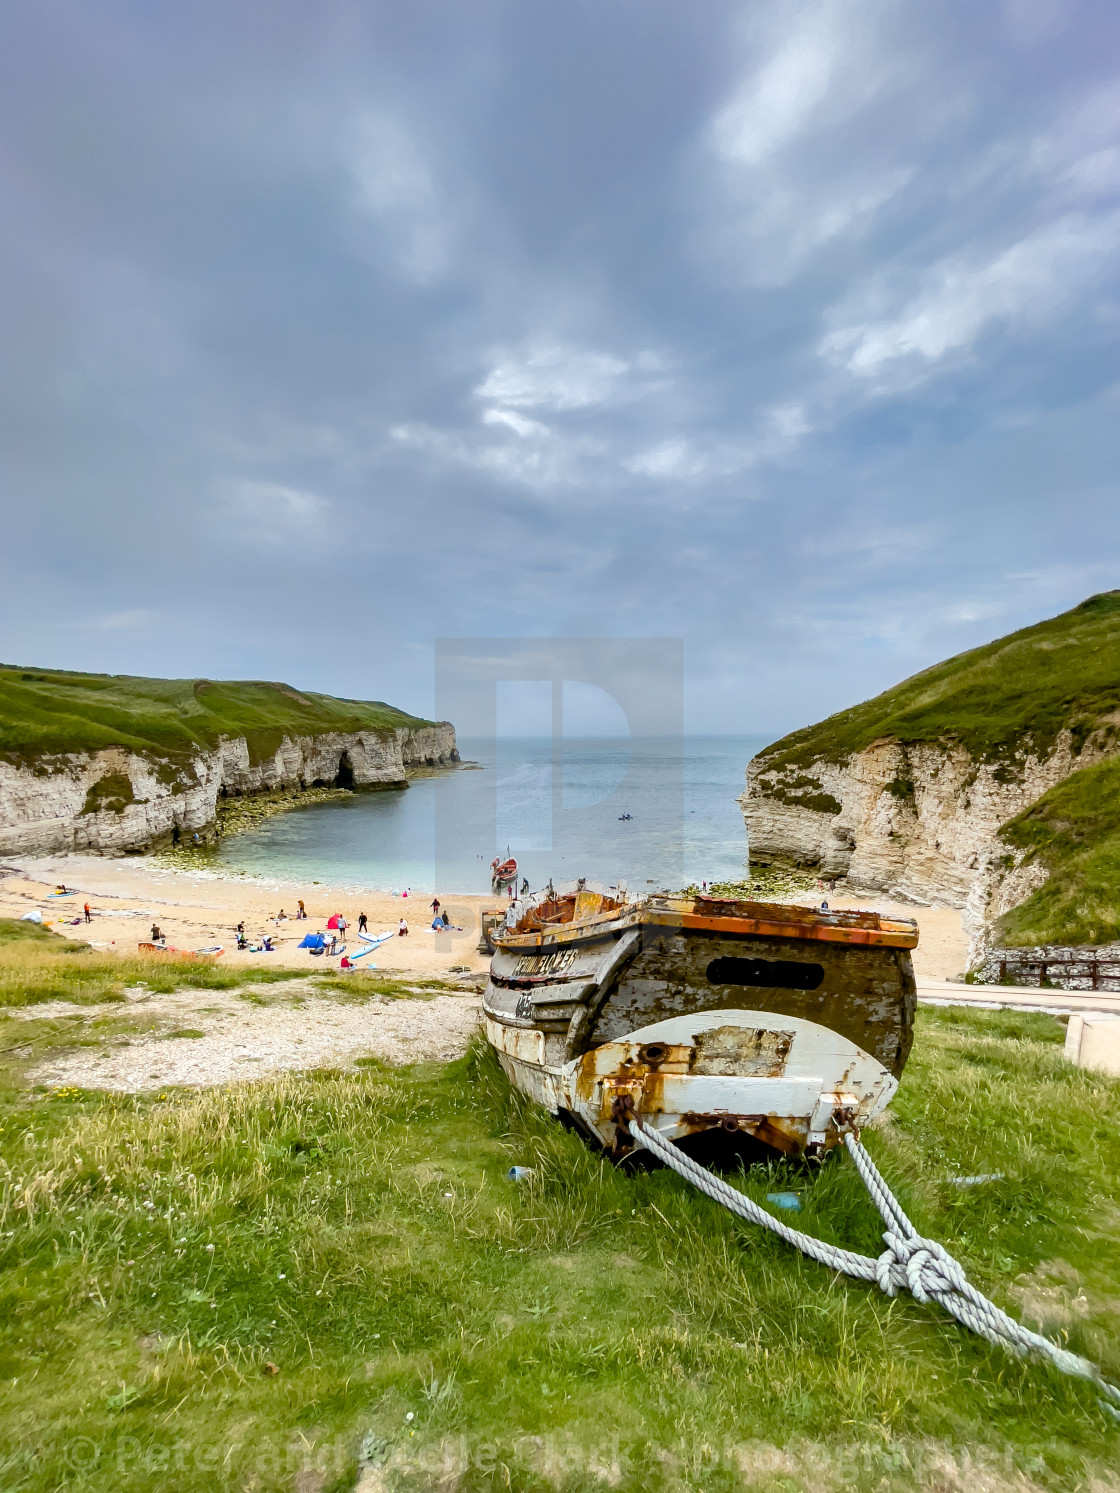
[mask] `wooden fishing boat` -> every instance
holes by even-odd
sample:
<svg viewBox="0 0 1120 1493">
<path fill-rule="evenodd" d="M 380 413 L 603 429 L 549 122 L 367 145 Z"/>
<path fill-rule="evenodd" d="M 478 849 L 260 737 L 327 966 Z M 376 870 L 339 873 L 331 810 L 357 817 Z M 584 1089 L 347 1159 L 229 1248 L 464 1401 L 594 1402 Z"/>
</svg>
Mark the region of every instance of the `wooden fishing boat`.
<svg viewBox="0 0 1120 1493">
<path fill-rule="evenodd" d="M 496 857 L 491 863 L 492 879 L 492 888 L 495 892 L 502 887 L 516 883 L 518 872 L 518 863 L 514 857 L 508 857 L 504 861 Z"/>
<path fill-rule="evenodd" d="M 632 901 L 623 892 L 579 883 L 512 906 L 503 925 L 492 933 L 495 949 L 483 1002 L 486 1034 L 514 1085 L 617 1156 L 629 1150 L 628 1116 L 638 1115 L 668 1139 L 683 1143 L 714 1133 L 749 1137 L 787 1155 L 819 1155 L 837 1143 L 845 1129 L 866 1125 L 892 1098 L 912 1043 L 916 993 L 910 953 L 918 939 L 916 923 L 869 912 L 820 911 L 793 905 L 658 894 Z"/>
</svg>

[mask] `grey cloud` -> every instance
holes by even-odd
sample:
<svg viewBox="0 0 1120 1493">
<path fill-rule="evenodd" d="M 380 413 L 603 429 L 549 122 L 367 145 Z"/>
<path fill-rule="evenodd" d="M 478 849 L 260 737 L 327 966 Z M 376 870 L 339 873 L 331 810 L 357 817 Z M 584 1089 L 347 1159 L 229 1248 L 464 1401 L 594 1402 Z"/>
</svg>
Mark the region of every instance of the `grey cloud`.
<svg viewBox="0 0 1120 1493">
<path fill-rule="evenodd" d="M 1120 79 L 1110 65 L 1120 21 L 1093 4 L 901 9 L 863 0 L 767 5 L 499 0 L 485 6 L 215 3 L 156 11 L 113 0 L 98 9 L 15 0 L 0 22 L 0 311 L 7 329 L 0 378 L 5 658 L 79 667 L 266 677 L 429 709 L 432 638 L 459 635 L 683 636 L 694 728 L 764 730 L 796 725 L 1116 580 L 1116 251 L 1120 220 Z"/>
</svg>

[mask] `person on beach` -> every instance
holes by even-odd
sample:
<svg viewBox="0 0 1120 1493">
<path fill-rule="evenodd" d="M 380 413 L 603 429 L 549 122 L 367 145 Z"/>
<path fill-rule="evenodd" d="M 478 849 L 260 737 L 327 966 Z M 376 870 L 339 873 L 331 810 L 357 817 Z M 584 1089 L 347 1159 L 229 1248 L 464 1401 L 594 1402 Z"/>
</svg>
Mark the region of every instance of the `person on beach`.
<svg viewBox="0 0 1120 1493">
<path fill-rule="evenodd" d="M 157 924 L 153 924 L 151 928 L 151 938 L 152 942 L 158 943 L 163 940 L 162 932 Z"/>
<path fill-rule="evenodd" d="M 357 927 L 359 934 L 368 931 L 368 922 L 366 914 L 363 912 L 359 914 Z"/>
<path fill-rule="evenodd" d="M 441 922 L 444 928 L 450 927 L 450 920 L 447 912 L 445 909 L 441 915 Z"/>
<path fill-rule="evenodd" d="M 87 924 L 91 922 L 91 909 L 88 902 L 84 904 L 84 920 Z"/>
<path fill-rule="evenodd" d="M 303 900 L 298 900 L 298 908 L 296 916 L 297 920 L 307 919 L 307 915 L 304 902 Z"/>
<path fill-rule="evenodd" d="M 438 897 L 434 897 L 431 906 L 433 917 L 438 917 L 440 910 L 440 903 Z"/>
<path fill-rule="evenodd" d="M 402 917 L 399 922 L 398 929 L 398 936 L 408 936 L 409 930 L 406 919 Z"/>
<path fill-rule="evenodd" d="M 275 921 L 278 923 L 289 920 L 283 908 L 281 908 Z"/>
</svg>

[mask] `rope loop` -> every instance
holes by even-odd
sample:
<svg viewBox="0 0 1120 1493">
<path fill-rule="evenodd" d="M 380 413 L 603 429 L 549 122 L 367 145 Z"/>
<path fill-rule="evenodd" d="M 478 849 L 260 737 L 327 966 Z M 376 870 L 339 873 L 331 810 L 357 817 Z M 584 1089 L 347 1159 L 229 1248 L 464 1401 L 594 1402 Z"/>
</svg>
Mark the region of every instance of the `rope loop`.
<svg viewBox="0 0 1120 1493">
<path fill-rule="evenodd" d="M 629 1120 L 631 1137 L 708 1196 L 742 1218 L 763 1225 L 808 1256 L 829 1268 L 877 1284 L 889 1298 L 906 1289 L 923 1305 L 933 1300 L 968 1329 L 1016 1354 L 1039 1353 L 1063 1373 L 1093 1382 L 1106 1398 L 1099 1401 L 1111 1415 L 1120 1415 L 1112 1406 L 1120 1403 L 1120 1389 L 1102 1379 L 1095 1364 L 1018 1324 L 970 1283 L 961 1264 L 938 1243 L 920 1235 L 855 1135 L 844 1136 L 848 1150 L 888 1230 L 882 1236 L 887 1247 L 876 1259 L 834 1246 L 788 1227 L 739 1191 L 701 1167 L 637 1115 Z"/>
</svg>

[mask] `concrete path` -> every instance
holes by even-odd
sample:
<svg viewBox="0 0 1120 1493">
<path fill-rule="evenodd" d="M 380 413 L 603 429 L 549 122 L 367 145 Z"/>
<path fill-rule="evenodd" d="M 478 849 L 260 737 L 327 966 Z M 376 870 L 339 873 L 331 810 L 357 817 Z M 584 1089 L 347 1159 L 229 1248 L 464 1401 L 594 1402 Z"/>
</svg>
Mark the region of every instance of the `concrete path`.
<svg viewBox="0 0 1120 1493">
<path fill-rule="evenodd" d="M 1059 1015 L 1094 1012 L 1120 1014 L 1120 992 L 1071 991 L 1028 987 L 984 985 L 970 985 L 952 982 L 930 982 L 918 980 L 917 985 L 918 1004 L 969 1006 L 988 1009 L 1003 1008 L 1022 1010 L 1036 1010 Z"/>
</svg>

